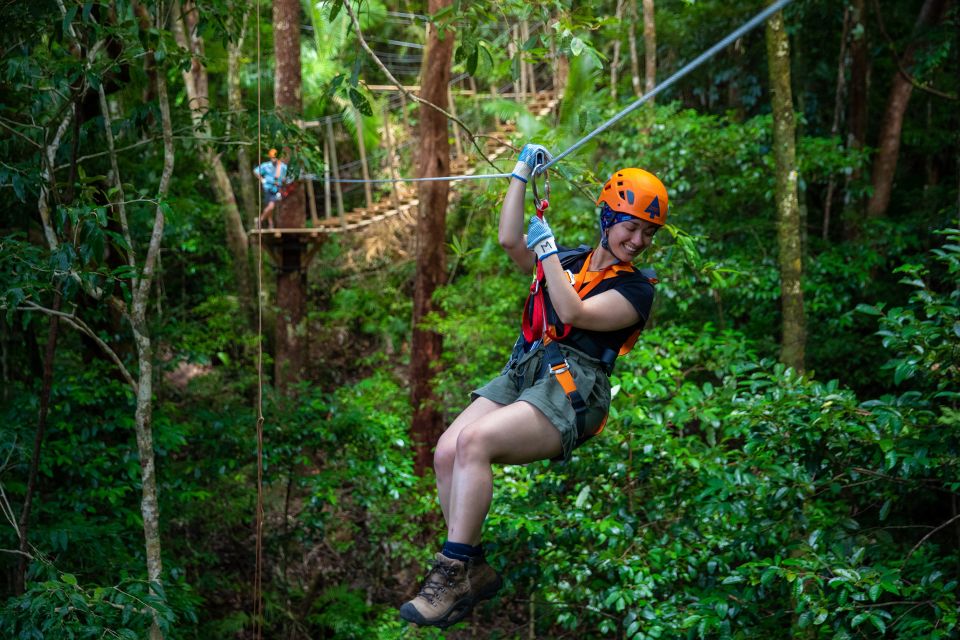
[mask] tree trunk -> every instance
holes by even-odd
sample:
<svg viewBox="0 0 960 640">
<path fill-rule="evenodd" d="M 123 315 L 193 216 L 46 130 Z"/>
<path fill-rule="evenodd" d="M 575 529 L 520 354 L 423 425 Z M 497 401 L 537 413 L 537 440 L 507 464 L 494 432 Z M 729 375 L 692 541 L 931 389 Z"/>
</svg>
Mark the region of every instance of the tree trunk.
<svg viewBox="0 0 960 640">
<path fill-rule="evenodd" d="M 14 595 L 22 595 L 25 590 L 25 576 L 28 564 L 30 514 L 45 431 L 50 401 L 52 383 L 53 365 L 56 349 L 59 318 L 56 314 L 49 317 L 49 326 L 44 358 L 41 388 L 39 403 L 39 416 L 25 493 L 19 521 L 20 550 L 21 554 L 14 582 Z M 61 294 L 59 289 L 55 292 L 52 308 L 55 314 L 61 310 Z"/>
<path fill-rule="evenodd" d="M 630 18 L 628 22 L 628 37 L 631 66 L 631 78 L 633 90 L 636 97 L 642 96 L 636 37 L 635 29 L 638 19 L 636 5 L 637 0 L 626 0 L 629 4 L 629 12 Z"/>
<path fill-rule="evenodd" d="M 656 87 L 656 70 L 657 66 L 656 57 L 656 40 L 655 17 L 654 0 L 643 0 L 643 16 L 644 36 L 645 58 L 645 84 L 644 89 L 645 93 L 651 92 Z M 655 101 L 651 98 L 648 102 L 652 107 Z"/>
<path fill-rule="evenodd" d="M 556 58 L 556 70 L 554 76 L 554 92 L 557 97 L 561 97 L 565 95 L 569 74 L 569 58 L 558 51 Z"/>
<path fill-rule="evenodd" d="M 152 439 L 152 350 L 146 317 L 155 266 L 159 255 L 165 220 L 162 206 L 156 206 L 154 224 L 138 287 L 133 296 L 130 323 L 135 337 L 139 369 L 135 422 L 142 483 L 141 510 L 144 528 L 148 581 L 159 584 L 162 579 L 162 570 L 159 505 L 155 474 L 155 463 Z M 163 202 L 167 196 L 175 162 L 172 126 L 164 68 L 154 74 L 163 135 L 164 151 L 164 163 L 157 195 L 158 201 Z M 151 640 L 161 640 L 163 636 L 155 619 L 150 634 Z"/>
<path fill-rule="evenodd" d="M 243 104 L 240 83 L 240 68 L 245 32 L 249 14 L 249 10 L 244 8 L 236 40 L 227 42 L 228 65 L 227 76 L 228 106 L 230 111 L 231 131 L 233 132 L 245 109 Z M 255 228 L 256 222 L 259 215 L 257 194 L 258 190 L 251 170 L 254 165 L 248 146 L 244 144 L 240 144 L 237 151 L 238 177 L 240 188 L 241 203 L 246 217 L 247 228 Z"/>
<path fill-rule="evenodd" d="M 410 373 L 413 416 L 411 429 L 415 447 L 415 470 L 422 475 L 431 464 L 431 448 L 444 430 L 444 419 L 433 387 L 434 367 L 439 364 L 442 349 L 442 336 L 420 325 L 433 309 L 432 298 L 435 290 L 443 281 L 445 273 L 445 216 L 449 192 L 449 182 L 419 182 L 419 211 L 417 227 L 417 247 Z M 447 85 L 449 81 L 454 40 L 453 31 L 445 30 L 442 40 L 436 29 L 430 27 L 421 75 L 421 97 L 446 110 L 447 103 Z M 435 110 L 421 105 L 419 109 L 420 120 L 419 177 L 448 176 L 450 167 L 450 150 L 447 119 Z M 429 0 L 428 7 L 431 15 L 451 4 L 451 0 Z"/>
<path fill-rule="evenodd" d="M 302 334 L 305 318 L 306 274 L 301 264 L 305 249 L 296 236 L 285 235 L 280 250 L 280 260 L 277 284 L 277 302 L 275 384 L 280 391 L 286 391 L 290 384 L 299 380 L 305 363 Z M 300 43 L 300 4 L 298 0 L 274 0 L 273 9 L 275 60 L 275 102 L 277 109 L 289 117 L 299 117 L 302 113 Z M 278 227 L 283 228 L 304 228 L 306 219 L 303 189 L 297 188 L 278 204 Z"/>
<path fill-rule="evenodd" d="M 155 461 L 152 436 L 152 346 L 145 320 L 147 300 L 142 300 L 134 303 L 134 311 L 131 320 L 136 346 L 139 369 L 135 416 L 137 446 L 141 472 L 141 513 L 143 520 L 148 579 L 151 584 L 160 584 L 162 580 L 162 561 L 159 523 L 160 519 L 158 495 L 156 486 Z M 151 638 L 163 638 L 156 621 L 151 630 Z"/>
<path fill-rule="evenodd" d="M 847 135 L 846 144 L 848 149 L 856 151 L 863 149 L 866 144 L 868 117 L 868 96 L 870 63 L 868 47 L 865 0 L 851 0 L 851 22 L 849 102 L 847 117 Z M 862 169 L 858 167 L 845 180 L 843 225 L 844 237 L 848 240 L 853 240 L 859 237 L 863 213 L 864 198 L 850 194 L 851 185 L 858 187 L 862 177 Z"/>
<path fill-rule="evenodd" d="M 851 12 L 848 6 L 844 12 L 837 67 L 837 77 L 836 81 L 834 110 L 830 132 L 831 136 L 837 136 L 839 132 L 841 112 L 844 101 L 847 49 L 851 18 Z M 829 179 L 823 209 L 821 236 L 823 240 L 828 240 L 833 199 L 836 182 L 836 175 L 831 175 Z"/>
<path fill-rule="evenodd" d="M 877 144 L 877 151 L 873 164 L 871 181 L 873 189 L 872 195 L 867 205 L 867 218 L 875 218 L 884 216 L 889 205 L 898 158 L 903 121 L 913 89 L 913 83 L 899 69 L 894 74 Z M 899 64 L 901 69 L 909 69 L 913 62 L 913 58 L 918 44 L 918 37 L 925 28 L 938 23 L 942 19 L 946 4 L 946 0 L 925 0 L 914 27 L 913 39 L 904 52 Z"/>
<path fill-rule="evenodd" d="M 232 255 L 234 277 L 239 297 L 247 308 L 252 308 L 253 300 L 250 286 L 248 240 L 231 182 L 220 156 L 211 144 L 212 131 L 205 117 L 210 107 L 208 73 L 202 63 L 204 52 L 204 42 L 198 31 L 199 15 L 194 0 L 185 0 L 174 22 L 173 31 L 179 45 L 191 53 L 191 67 L 182 72 L 189 102 L 195 135 L 199 135 L 203 160 L 209 170 L 210 185 L 222 209 L 225 226 L 227 245 Z M 252 176 L 252 171 L 245 172 Z"/>
<path fill-rule="evenodd" d="M 782 327 L 781 361 L 800 372 L 804 371 L 804 356 L 806 336 L 802 287 L 802 247 L 797 182 L 796 147 L 795 143 L 796 129 L 791 86 L 789 42 L 785 30 L 782 11 L 773 15 L 766 23 L 766 40 L 773 120 L 773 144 L 776 176 L 775 193 L 777 216 L 777 233 L 781 287 Z"/>
<path fill-rule="evenodd" d="M 620 62 L 620 54 L 622 46 L 621 38 L 618 33 L 613 43 L 613 52 L 610 70 L 610 86 L 611 98 L 616 101 L 618 94 L 618 74 Z M 624 0 L 617 0 L 615 15 L 614 28 L 618 30 L 623 22 Z"/>
</svg>

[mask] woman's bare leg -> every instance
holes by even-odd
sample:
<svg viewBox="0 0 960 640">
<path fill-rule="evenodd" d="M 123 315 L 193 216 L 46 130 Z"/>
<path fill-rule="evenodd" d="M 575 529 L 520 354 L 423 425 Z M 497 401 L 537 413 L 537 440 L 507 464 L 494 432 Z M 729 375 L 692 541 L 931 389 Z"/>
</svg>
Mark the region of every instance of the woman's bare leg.
<svg viewBox="0 0 960 640">
<path fill-rule="evenodd" d="M 434 455 L 434 469 L 440 504 L 445 521 L 449 524 L 449 497 L 458 437 L 463 429 L 484 416 L 505 406 L 479 396 L 463 411 L 459 415 L 441 436 L 438 441 Z"/>
<path fill-rule="evenodd" d="M 456 453 L 447 508 L 448 520 L 448 540 L 473 545 L 479 545 L 482 527 L 490 506 L 493 485 L 491 464 L 522 464 L 555 457 L 563 452 L 560 433 L 538 409 L 525 402 L 516 402 L 486 414 L 462 428 L 457 438 Z"/>
</svg>

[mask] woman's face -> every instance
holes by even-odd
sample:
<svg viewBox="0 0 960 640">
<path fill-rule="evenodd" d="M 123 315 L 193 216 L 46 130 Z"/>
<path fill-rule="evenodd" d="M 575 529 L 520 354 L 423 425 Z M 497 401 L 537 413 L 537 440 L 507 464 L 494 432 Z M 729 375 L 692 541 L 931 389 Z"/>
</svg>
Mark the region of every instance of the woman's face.
<svg viewBox="0 0 960 640">
<path fill-rule="evenodd" d="M 608 229 L 607 236 L 610 249 L 617 258 L 625 262 L 631 262 L 651 244 L 654 236 L 661 227 L 648 221 L 639 219 L 631 219 L 614 225 Z"/>
</svg>

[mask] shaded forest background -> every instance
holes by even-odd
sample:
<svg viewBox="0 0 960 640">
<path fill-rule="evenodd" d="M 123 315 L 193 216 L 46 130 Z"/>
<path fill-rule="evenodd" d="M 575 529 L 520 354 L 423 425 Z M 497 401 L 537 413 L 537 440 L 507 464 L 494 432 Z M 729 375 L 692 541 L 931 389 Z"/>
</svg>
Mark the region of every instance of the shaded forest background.
<svg viewBox="0 0 960 640">
<path fill-rule="evenodd" d="M 281 228 L 312 226 L 306 182 L 337 167 L 358 178 L 363 157 L 376 176 L 492 168 L 479 157 L 470 135 L 515 122 L 514 146 L 534 140 L 561 152 L 764 7 L 711 0 L 505 2 L 166 2 L 39 0 L 4 4 L 0 97 L 0 374 L 0 636 L 18 638 L 436 638 L 444 633 L 402 625 L 395 608 L 411 594 L 442 536 L 429 462 L 431 438 L 467 403 L 469 391 L 499 372 L 516 335 L 529 275 L 515 272 L 495 241 L 503 180 L 420 189 L 421 213 L 277 249 L 252 233 L 260 204 L 251 170 L 272 146 L 283 151 L 300 183 L 278 212 Z M 566 463 L 498 469 L 484 544 L 508 586 L 446 637 L 525 638 L 951 638 L 960 635 L 960 368 L 960 7 L 954 0 L 794 0 L 769 26 L 759 28 L 563 161 L 551 175 L 550 221 L 562 245 L 596 242 L 595 192 L 613 169 L 634 164 L 655 172 L 669 188 L 671 224 L 642 259 L 661 277 L 653 315 L 634 352 L 617 363 L 613 408 L 605 432 Z M 391 194 L 390 186 L 342 185 L 345 209 Z M 555 109 L 538 119 L 515 93 L 555 91 Z M 461 124 L 389 87 L 396 80 L 431 97 Z M 262 566 L 257 563 L 258 463 L 263 462 Z M 258 455 L 257 417 L 263 407 L 262 461 Z M 320 197 L 320 218 L 338 213 Z"/>
</svg>

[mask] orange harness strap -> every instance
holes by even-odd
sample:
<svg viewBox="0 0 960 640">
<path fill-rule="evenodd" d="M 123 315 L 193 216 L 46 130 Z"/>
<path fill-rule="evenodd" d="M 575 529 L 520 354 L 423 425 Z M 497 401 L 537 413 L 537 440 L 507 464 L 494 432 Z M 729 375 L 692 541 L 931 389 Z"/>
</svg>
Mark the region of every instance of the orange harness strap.
<svg viewBox="0 0 960 640">
<path fill-rule="evenodd" d="M 621 273 L 635 271 L 633 265 L 620 263 L 609 266 L 599 271 L 588 271 L 594 252 L 592 251 L 588 255 L 576 276 L 570 278 L 572 286 L 582 300 L 604 280 L 616 277 Z M 557 329 L 546 322 L 545 305 L 541 305 L 544 310 L 542 323 L 543 329 L 541 335 L 554 340 L 561 340 L 569 334 L 571 326 L 562 324 L 562 330 L 558 333 Z M 543 296 L 543 285 L 541 282 L 535 295 Z"/>
</svg>

